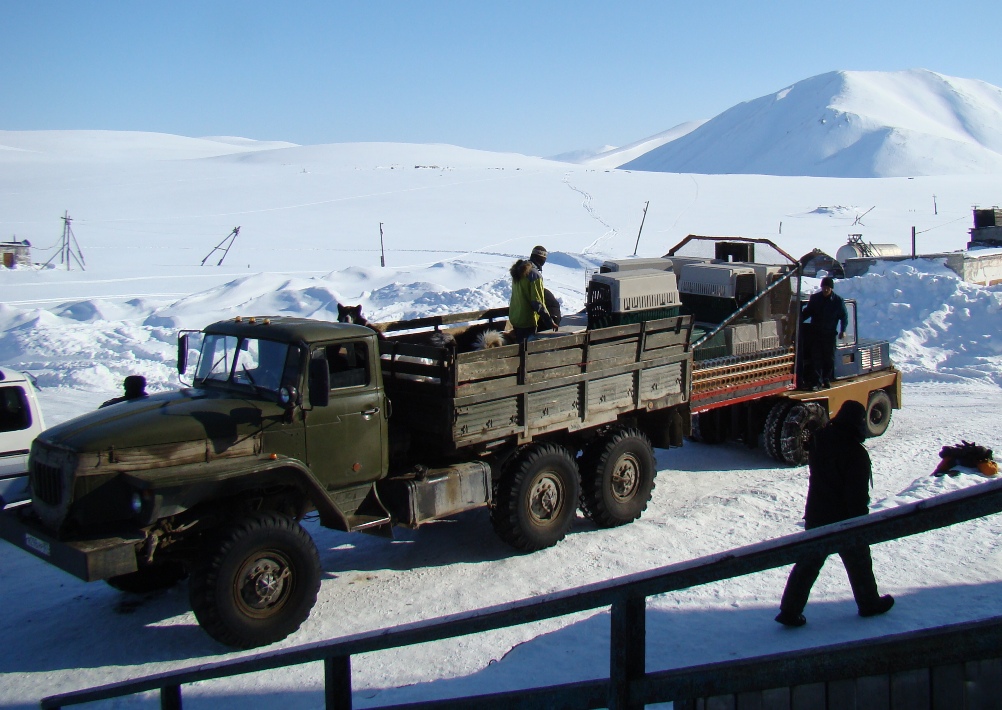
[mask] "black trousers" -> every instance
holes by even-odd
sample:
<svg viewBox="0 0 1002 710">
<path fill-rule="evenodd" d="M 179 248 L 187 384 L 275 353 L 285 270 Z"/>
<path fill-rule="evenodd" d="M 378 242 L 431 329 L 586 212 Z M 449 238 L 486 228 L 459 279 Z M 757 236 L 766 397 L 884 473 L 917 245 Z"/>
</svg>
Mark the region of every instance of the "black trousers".
<svg viewBox="0 0 1002 710">
<path fill-rule="evenodd" d="M 839 553 L 846 570 L 858 609 L 862 611 L 873 608 L 879 598 L 877 586 L 872 569 L 872 560 L 869 547 L 864 545 L 843 550 Z M 811 589 L 828 557 L 821 555 L 809 555 L 798 560 L 790 573 L 781 602 L 781 611 L 794 615 L 802 613 L 808 600 Z"/>
<path fill-rule="evenodd" d="M 830 382 L 834 380 L 834 369 L 837 334 L 835 330 L 828 332 L 813 332 L 811 340 L 811 363 L 813 367 L 814 384 L 820 385 L 824 382 Z"/>
</svg>

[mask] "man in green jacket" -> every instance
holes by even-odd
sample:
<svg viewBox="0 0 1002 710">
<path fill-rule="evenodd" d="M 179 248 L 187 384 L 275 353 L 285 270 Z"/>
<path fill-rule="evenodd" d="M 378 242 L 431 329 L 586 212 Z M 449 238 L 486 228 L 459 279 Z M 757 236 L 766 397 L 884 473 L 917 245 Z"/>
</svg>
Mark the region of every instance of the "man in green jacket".
<svg viewBox="0 0 1002 710">
<path fill-rule="evenodd" d="M 545 305 L 545 290 L 541 271 L 547 259 L 547 250 L 541 246 L 535 246 L 532 251 L 529 260 L 518 259 L 509 270 L 512 277 L 512 290 L 509 306 L 509 319 L 517 342 L 522 342 L 527 338 L 541 330 L 557 330 Z"/>
</svg>

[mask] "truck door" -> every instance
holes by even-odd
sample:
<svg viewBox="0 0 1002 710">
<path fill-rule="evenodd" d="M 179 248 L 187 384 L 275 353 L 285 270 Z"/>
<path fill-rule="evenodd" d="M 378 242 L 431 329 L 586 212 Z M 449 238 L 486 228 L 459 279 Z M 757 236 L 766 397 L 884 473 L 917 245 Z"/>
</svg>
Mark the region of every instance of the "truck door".
<svg viewBox="0 0 1002 710">
<path fill-rule="evenodd" d="M 364 339 L 347 341 L 316 347 L 311 352 L 311 360 L 325 359 L 330 376 L 329 405 L 310 409 L 307 419 L 307 453 L 309 466 L 329 490 L 382 478 L 386 465 L 386 429 L 385 406 L 380 377 L 373 370 L 373 359 L 370 355 L 370 343 Z"/>
<path fill-rule="evenodd" d="M 27 458 L 32 439 L 38 432 L 33 424 L 27 393 L 22 387 L 15 385 L 0 387 L 0 507 L 27 498 Z"/>
</svg>

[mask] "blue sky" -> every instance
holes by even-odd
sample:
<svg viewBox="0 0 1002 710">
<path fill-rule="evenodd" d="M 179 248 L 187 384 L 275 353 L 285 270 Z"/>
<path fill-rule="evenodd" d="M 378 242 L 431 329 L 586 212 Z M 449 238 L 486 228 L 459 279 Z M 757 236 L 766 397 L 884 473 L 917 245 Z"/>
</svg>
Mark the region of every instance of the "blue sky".
<svg viewBox="0 0 1002 710">
<path fill-rule="evenodd" d="M 607 144 L 623 145 L 693 119 L 710 118 L 733 105 L 780 89 L 802 79 L 837 69 L 890 70 L 922 68 L 1002 86 L 1002 66 L 994 37 L 1002 23 L 999 2 L 780 2 L 594 2 L 495 0 L 396 2 L 175 0 L 171 2 L 0 0 L 0 130 L 95 129 L 156 131 L 191 136 L 226 135 L 309 144 L 364 141 L 449 143 L 472 148 L 546 155 Z"/>
</svg>

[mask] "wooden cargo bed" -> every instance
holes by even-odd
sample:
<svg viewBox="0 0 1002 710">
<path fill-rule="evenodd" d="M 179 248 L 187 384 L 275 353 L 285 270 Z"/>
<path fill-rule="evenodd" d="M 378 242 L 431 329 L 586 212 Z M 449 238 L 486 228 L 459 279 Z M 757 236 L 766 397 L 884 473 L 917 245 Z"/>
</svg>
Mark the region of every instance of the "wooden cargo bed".
<svg viewBox="0 0 1002 710">
<path fill-rule="evenodd" d="M 548 432 L 573 431 L 615 421 L 620 415 L 637 410 L 654 411 L 689 401 L 692 359 L 688 348 L 692 318 L 684 316 L 572 333 L 547 333 L 525 343 L 462 353 L 455 345 L 428 345 L 435 330 L 451 334 L 457 341 L 469 340 L 469 330 L 483 328 L 489 317 L 498 318 L 498 310 L 387 324 L 380 345 L 384 383 L 393 406 L 393 418 L 417 435 L 434 438 L 436 445 L 454 449 L 483 445 L 505 439 L 523 442 Z M 461 322 L 468 324 L 454 328 L 442 327 Z M 393 330 L 409 332 L 393 335 Z M 503 322 L 494 325 L 500 331 Z"/>
</svg>

